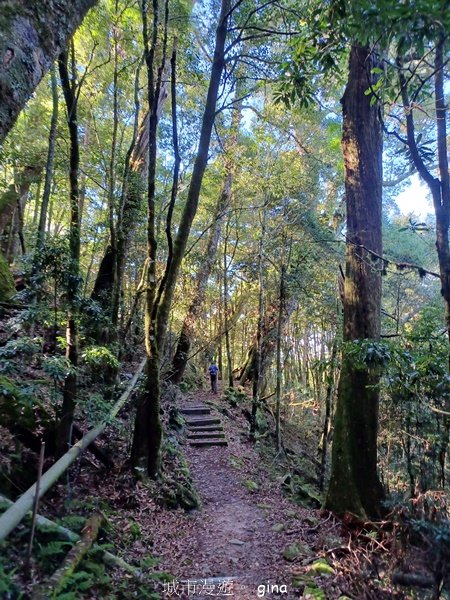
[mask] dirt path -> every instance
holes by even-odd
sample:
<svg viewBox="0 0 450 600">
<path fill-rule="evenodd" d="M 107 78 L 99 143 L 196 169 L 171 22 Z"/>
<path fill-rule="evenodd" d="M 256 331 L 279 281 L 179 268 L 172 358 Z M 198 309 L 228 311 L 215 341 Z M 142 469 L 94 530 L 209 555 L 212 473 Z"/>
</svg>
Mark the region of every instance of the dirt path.
<svg viewBox="0 0 450 600">
<path fill-rule="evenodd" d="M 218 577 L 229 577 L 233 582 L 227 589 L 235 600 L 251 600 L 261 597 L 299 598 L 292 586 L 293 567 L 281 556 L 289 540 L 287 536 L 309 511 L 297 507 L 281 496 L 279 483 L 269 480 L 261 467 L 260 458 L 248 441 L 243 425 L 236 416 L 234 420 L 222 416 L 222 421 L 229 443 L 227 447 L 194 448 L 187 445 L 185 451 L 195 485 L 202 502 L 202 510 L 194 513 L 190 518 L 188 530 L 178 532 L 184 543 L 185 554 L 175 567 L 168 556 L 166 564 L 179 580 L 201 580 Z M 210 393 L 199 393 L 187 400 L 186 405 L 220 401 Z M 196 592 L 198 596 L 216 595 L 226 597 L 225 588 L 216 586 L 216 594 L 209 594 Z M 272 586 L 278 586 L 279 595 L 271 592 Z M 178 597 L 196 597 L 192 592 L 188 595 Z M 213 415 L 221 414 L 213 409 Z"/>
</svg>

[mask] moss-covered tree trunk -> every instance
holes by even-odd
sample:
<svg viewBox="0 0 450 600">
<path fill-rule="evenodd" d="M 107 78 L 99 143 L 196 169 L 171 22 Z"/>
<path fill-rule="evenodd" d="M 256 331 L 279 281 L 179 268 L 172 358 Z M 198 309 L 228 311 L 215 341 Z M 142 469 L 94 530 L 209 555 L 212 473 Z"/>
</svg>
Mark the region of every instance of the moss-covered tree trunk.
<svg viewBox="0 0 450 600">
<path fill-rule="evenodd" d="M 0 252 L 0 302 L 4 302 L 9 300 L 13 296 L 15 292 L 15 286 L 13 277 L 10 270 L 7 262 Z"/>
<path fill-rule="evenodd" d="M 224 382 L 228 380 L 228 385 L 231 389 L 234 387 L 233 376 L 233 365 L 230 339 L 229 316 L 229 289 L 228 272 L 234 257 L 228 258 L 228 246 L 230 223 L 230 219 L 228 219 L 227 223 L 225 239 L 224 238 L 223 261 L 223 312 L 225 347 L 227 362 L 227 374 L 222 373 Z M 235 250 L 238 243 L 236 241 Z"/>
<path fill-rule="evenodd" d="M 78 325 L 80 274 L 80 230 L 79 193 L 79 164 L 80 160 L 77 109 L 77 86 L 74 72 L 69 77 L 68 66 L 68 51 L 63 51 L 60 56 L 58 63 L 62 86 L 67 112 L 67 119 L 70 141 L 70 165 L 69 170 L 70 192 L 70 222 L 69 231 L 70 265 L 67 284 L 67 292 L 68 308 L 66 332 L 66 356 L 70 365 L 70 370 L 65 379 L 64 384 L 62 408 L 56 436 L 56 450 L 58 456 L 62 456 L 67 450 L 71 443 L 73 420 L 76 403 L 77 383 L 78 349 Z M 74 52 L 73 43 L 70 51 Z M 72 62 L 72 65 L 75 61 L 74 56 Z"/>
<path fill-rule="evenodd" d="M 52 63 L 65 47 L 73 33 L 82 21 L 88 10 L 95 4 L 97 0 L 72 0 L 66 3 L 59 0 L 11 0 L 2 3 L 0 17 L 0 143 L 2 142 L 14 123 L 18 115 L 38 84 L 49 69 Z"/>
<path fill-rule="evenodd" d="M 160 416 L 160 396 L 159 349 L 155 333 L 156 325 L 153 315 L 157 290 L 156 262 L 157 258 L 156 219 L 156 164 L 157 156 L 158 100 L 162 83 L 162 75 L 166 57 L 167 43 L 168 5 L 165 3 L 164 22 L 160 21 L 160 6 L 157 0 L 153 0 L 152 7 L 153 24 L 150 32 L 148 25 L 148 3 L 143 0 L 141 7 L 143 27 L 144 54 L 147 71 L 147 88 L 149 112 L 148 137 L 147 202 L 147 257 L 145 305 L 145 325 L 146 373 L 145 388 L 139 396 L 134 426 L 131 460 L 134 467 L 145 472 L 153 478 L 159 470 L 160 458 L 160 448 L 162 437 L 162 428 Z M 161 49 L 162 57 L 158 68 L 156 57 L 157 47 Z"/>
<path fill-rule="evenodd" d="M 262 219 L 260 220 L 261 228 L 258 255 L 258 319 L 254 355 L 252 375 L 252 405 L 250 423 L 250 439 L 255 441 L 257 428 L 257 413 L 259 406 L 259 400 L 260 382 L 262 379 L 262 352 L 263 330 L 265 298 L 264 293 L 264 248 L 266 228 L 267 210 L 267 205 L 263 209 Z"/>
<path fill-rule="evenodd" d="M 343 109 L 343 129 L 342 144 L 344 157 L 347 222 L 346 268 L 343 304 L 344 308 L 344 340 L 348 345 L 357 340 L 380 340 L 381 287 L 381 266 L 376 257 L 382 254 L 381 211 L 382 189 L 382 134 L 378 115 L 379 107 L 367 91 L 374 78 L 372 70 L 377 64 L 376 54 L 368 48 L 353 44 L 350 52 L 348 81 L 342 101 Z M 333 437 L 331 475 L 325 506 L 337 513 L 350 512 L 361 517 L 377 517 L 380 513 L 380 504 L 383 494 L 377 471 L 378 389 L 379 376 L 368 368 L 356 363 L 344 348 L 341 375 L 339 385 Z"/>
<path fill-rule="evenodd" d="M 42 165 L 29 165 L 15 175 L 15 181 L 10 185 L 8 189 L 0 198 L 0 249 L 9 263 L 12 263 L 17 253 L 17 237 L 20 227 L 20 223 L 29 193 L 30 187 L 40 179 L 42 172 Z"/>
</svg>

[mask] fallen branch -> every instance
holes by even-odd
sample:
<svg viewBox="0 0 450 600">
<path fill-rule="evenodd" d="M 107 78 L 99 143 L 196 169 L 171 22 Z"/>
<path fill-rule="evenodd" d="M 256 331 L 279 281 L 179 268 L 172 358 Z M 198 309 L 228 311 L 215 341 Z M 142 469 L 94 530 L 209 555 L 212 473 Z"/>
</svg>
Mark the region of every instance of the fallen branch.
<svg viewBox="0 0 450 600">
<path fill-rule="evenodd" d="M 131 394 L 145 365 L 146 361 L 145 358 L 139 366 L 128 387 L 116 403 L 106 418 L 97 426 L 91 430 L 80 440 L 75 444 L 42 476 L 39 494 L 39 498 L 43 496 L 54 484 L 67 469 L 101 433 L 122 408 Z M 9 534 L 21 521 L 29 510 L 31 510 L 36 493 L 36 484 L 34 484 L 0 517 L 0 541 L 6 538 Z"/>
<path fill-rule="evenodd" d="M 56 533 L 60 537 L 65 540 L 75 543 L 80 540 L 80 536 L 76 533 L 65 527 L 56 523 L 41 515 L 37 514 L 36 517 L 36 524 L 41 529 L 49 530 Z M 144 580 L 145 576 L 139 569 L 128 563 L 121 558 L 113 554 L 94 545 L 94 549 L 101 551 L 103 561 L 110 566 L 117 567 L 131 574 L 136 578 L 140 580 Z M 6 497 L 0 494 L 0 502 L 6 504 L 8 507 L 13 505 L 13 502 Z"/>
<path fill-rule="evenodd" d="M 51 597 L 53 597 L 64 588 L 68 580 L 74 572 L 81 561 L 91 548 L 98 536 L 104 517 L 97 512 L 88 519 L 82 533 L 82 537 L 71 549 L 68 553 L 61 566 L 53 573 L 48 582 L 41 586 L 33 593 L 32 600 L 46 600 Z"/>
</svg>

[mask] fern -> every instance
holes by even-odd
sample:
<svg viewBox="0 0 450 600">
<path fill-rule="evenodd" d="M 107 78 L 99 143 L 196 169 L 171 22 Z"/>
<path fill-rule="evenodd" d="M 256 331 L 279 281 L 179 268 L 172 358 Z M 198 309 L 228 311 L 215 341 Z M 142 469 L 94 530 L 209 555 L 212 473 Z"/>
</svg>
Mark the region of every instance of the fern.
<svg viewBox="0 0 450 600">
<path fill-rule="evenodd" d="M 39 554 L 40 558 L 45 558 L 57 556 L 61 554 L 65 554 L 67 549 L 73 545 L 71 542 L 65 541 L 50 541 L 44 546 L 40 546 Z"/>
</svg>

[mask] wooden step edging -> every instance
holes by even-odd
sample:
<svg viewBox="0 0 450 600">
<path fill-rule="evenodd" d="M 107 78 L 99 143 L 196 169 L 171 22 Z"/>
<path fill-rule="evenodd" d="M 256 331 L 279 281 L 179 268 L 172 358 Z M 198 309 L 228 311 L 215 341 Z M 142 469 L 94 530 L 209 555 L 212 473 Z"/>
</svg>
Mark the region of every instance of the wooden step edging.
<svg viewBox="0 0 450 600">
<path fill-rule="evenodd" d="M 187 426 L 190 427 L 198 425 L 219 425 L 221 422 L 220 418 L 216 417 L 206 417 L 204 418 L 198 418 L 190 420 L 186 422 Z"/>
<path fill-rule="evenodd" d="M 217 446 L 227 446 L 228 444 L 227 440 L 223 439 L 222 439 L 210 438 L 212 439 L 204 440 L 190 440 L 189 442 L 190 446 L 200 447 Z"/>
<path fill-rule="evenodd" d="M 203 439 L 205 440 L 219 438 L 225 438 L 225 433 L 223 432 L 214 431 L 212 432 L 196 432 L 188 434 L 187 437 L 189 440 L 194 439 Z"/>
<path fill-rule="evenodd" d="M 183 415 L 191 416 L 200 415 L 209 415 L 211 411 L 209 408 L 199 407 L 195 407 L 191 408 L 184 408 L 179 411 Z"/>
<path fill-rule="evenodd" d="M 219 431 L 223 431 L 223 427 L 220 423 L 216 425 L 196 426 L 191 426 L 187 428 L 188 433 L 194 433 Z"/>
</svg>

